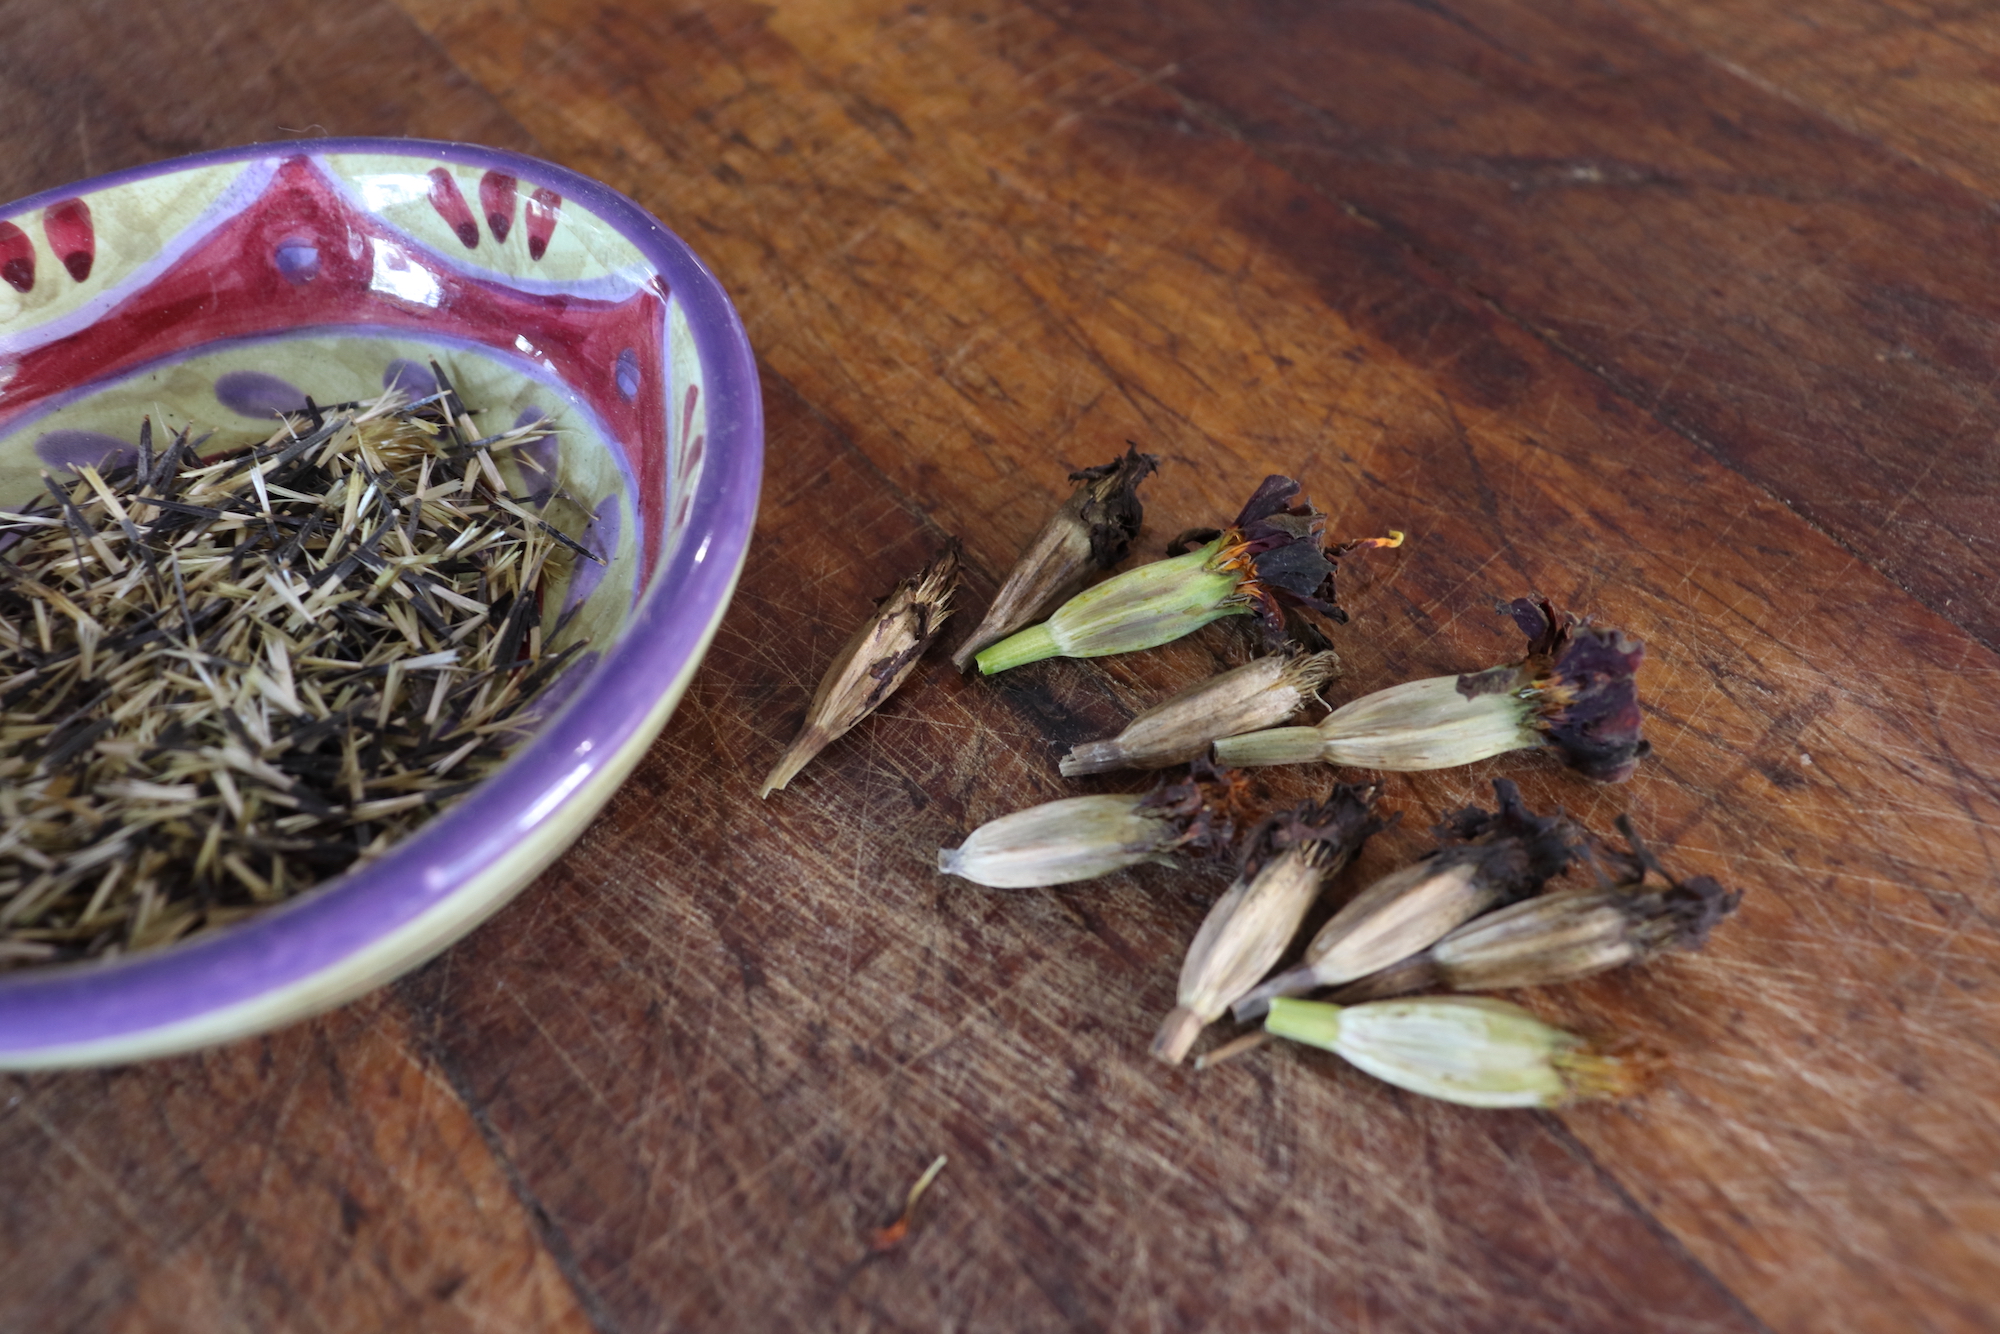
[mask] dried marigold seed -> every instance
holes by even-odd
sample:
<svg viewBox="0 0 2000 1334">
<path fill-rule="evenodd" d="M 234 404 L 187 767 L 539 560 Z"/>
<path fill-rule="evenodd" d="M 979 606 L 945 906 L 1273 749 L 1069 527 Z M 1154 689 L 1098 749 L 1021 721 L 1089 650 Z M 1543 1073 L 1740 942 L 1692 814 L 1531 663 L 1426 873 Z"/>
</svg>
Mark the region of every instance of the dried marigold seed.
<svg viewBox="0 0 2000 1334">
<path fill-rule="evenodd" d="M 981 621 L 953 654 L 954 665 L 963 672 L 980 650 L 1046 615 L 1080 590 L 1093 572 L 1111 569 L 1125 558 L 1143 520 L 1143 507 L 1136 492 L 1140 483 L 1158 467 L 1158 458 L 1129 444 L 1125 456 L 1069 475 L 1078 484 L 1070 498 L 1047 523 L 1015 565 Z"/>
<path fill-rule="evenodd" d="M 1225 616 L 1256 614 L 1274 645 L 1287 638 L 1286 609 L 1303 608 L 1340 622 L 1347 618 L 1332 598 L 1336 556 L 1360 543 L 1329 550 L 1324 543 L 1325 517 L 1300 495 L 1300 485 L 1290 477 L 1268 476 L 1227 531 L 1199 530 L 1184 534 L 1169 546 L 1170 558 L 1122 573 L 1072 598 L 1045 621 L 988 647 L 976 656 L 981 673 L 989 675 L 1051 656 L 1089 657 L 1134 651 L 1165 644 Z M 1369 544 L 1394 545 L 1402 540 L 1398 534 Z"/>
<path fill-rule="evenodd" d="M 1161 783 L 1148 793 L 1066 798 L 1018 811 L 981 825 L 959 847 L 938 850 L 938 870 L 996 888 L 1022 888 L 1062 884 L 1094 878 L 1149 861 L 1171 861 L 1171 855 L 1224 856 L 1231 847 L 1244 800 L 1241 778 L 1202 765 L 1181 781 Z"/>
<path fill-rule="evenodd" d="M 1292 941 L 1325 880 L 1344 867 L 1369 837 L 1386 825 L 1373 814 L 1380 788 L 1339 785 L 1321 802 L 1308 802 L 1264 822 L 1246 841 L 1241 870 L 1235 883 L 1211 909 L 1187 953 L 1179 979 L 1176 1006 L 1161 1025 L 1153 1047 L 1154 1055 L 1173 1065 L 1182 1061 L 1200 1032 L 1277 962 Z"/>
<path fill-rule="evenodd" d="M 1372 693 L 1337 709 L 1313 727 L 1279 728 L 1221 739 L 1214 744 L 1217 762 L 1237 766 L 1324 762 L 1379 770 L 1412 771 L 1457 767 L 1511 751 L 1551 747 L 1572 767 L 1599 782 L 1623 781 L 1650 747 L 1638 736 L 1640 720 L 1633 674 L 1643 657 L 1643 645 L 1620 632 L 1588 626 L 1539 599 L 1519 599 L 1503 606 L 1532 637 L 1527 659 L 1475 673 L 1413 681 Z"/>
<path fill-rule="evenodd" d="M 1489 1108 L 1545 1107 L 1574 1100 L 1623 1096 L 1635 1091 L 1644 1071 L 1641 1062 L 1602 1052 L 1583 1039 L 1542 1022 L 1517 1005 L 1481 997 L 1447 996 L 1384 1001 L 1348 1006 L 1283 998 L 1274 1001 L 1264 1027 L 1274 1035 L 1332 1051 L 1375 1078 L 1423 1095 L 1470 1106 Z"/>
<path fill-rule="evenodd" d="M 849 639 L 823 677 L 808 708 L 802 728 L 767 777 L 759 793 L 761 798 L 781 789 L 826 746 L 871 713 L 901 686 L 948 619 L 960 572 L 959 544 L 954 538 L 943 553 L 915 575 L 902 580 Z"/>
<path fill-rule="evenodd" d="M 1338 668 L 1337 654 L 1324 652 L 1303 655 L 1269 654 L 1200 682 L 1141 712 L 1115 738 L 1079 744 L 1059 763 L 1063 776 L 1077 776 L 1124 768 L 1160 768 L 1205 756 L 1215 738 L 1284 721 L 1302 709 Z"/>
<path fill-rule="evenodd" d="M 1546 881 L 1563 871 L 1577 855 L 1577 834 L 1565 818 L 1537 816 L 1522 804 L 1516 786 L 1507 780 L 1495 780 L 1497 809 L 1490 813 L 1475 807 L 1460 811 L 1434 829 L 1443 845 L 1424 859 L 1378 880 L 1345 905 L 1313 938 L 1300 965 L 1251 989 L 1234 1005 L 1238 1019 L 1254 1018 L 1272 997 L 1296 995 L 1366 977 L 1422 951 L 1465 922 L 1497 906 L 1516 901 L 1538 891 Z"/>
<path fill-rule="evenodd" d="M 1332 998 L 1345 1003 L 1425 990 L 1486 991 L 1565 982 L 1650 958 L 1667 951 L 1700 950 L 1714 926 L 1735 909 L 1741 898 L 1705 876 L 1679 880 L 1667 873 L 1634 834 L 1628 817 L 1620 816 L 1619 825 L 1630 851 L 1613 851 L 1593 838 L 1587 846 L 1595 861 L 1612 864 L 1616 875 L 1597 888 L 1537 896 L 1472 919 L 1420 954 L 1346 986 Z"/>
</svg>

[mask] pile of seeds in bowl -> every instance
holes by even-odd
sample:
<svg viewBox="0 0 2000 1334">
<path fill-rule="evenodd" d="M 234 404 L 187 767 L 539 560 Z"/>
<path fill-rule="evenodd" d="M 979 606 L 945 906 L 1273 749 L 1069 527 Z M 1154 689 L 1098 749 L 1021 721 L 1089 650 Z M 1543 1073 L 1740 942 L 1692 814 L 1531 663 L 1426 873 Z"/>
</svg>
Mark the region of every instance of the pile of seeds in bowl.
<svg viewBox="0 0 2000 1334">
<path fill-rule="evenodd" d="M 1066 797 L 992 820 L 938 855 L 939 870 L 999 889 L 1070 884 L 1150 861 L 1233 860 L 1236 879 L 1210 910 L 1182 961 L 1176 1000 L 1152 1044 L 1155 1056 L 1179 1065 L 1208 1027 L 1228 1017 L 1264 1025 L 1208 1052 L 1201 1067 L 1281 1037 L 1325 1048 L 1381 1079 L 1421 1093 L 1479 1107 L 1532 1106 L 1627 1092 L 1653 1061 L 1545 1025 L 1520 1006 L 1473 993 L 1565 982 L 1677 950 L 1697 950 L 1740 899 L 1706 877 L 1674 878 L 1621 816 L 1622 848 L 1556 811 L 1530 811 L 1511 781 L 1495 780 L 1495 809 L 1465 808 L 1436 826 L 1432 851 L 1355 892 L 1308 942 L 1299 939 L 1312 909 L 1369 837 L 1399 818 L 1379 811 L 1380 785 L 1343 783 L 1290 809 L 1260 810 L 1238 766 L 1320 763 L 1399 773 L 1451 768 L 1522 750 L 1549 750 L 1584 780 L 1624 782 L 1647 754 L 1635 681 L 1644 646 L 1626 633 L 1567 614 L 1537 595 L 1502 605 L 1529 640 L 1517 661 L 1391 686 L 1352 700 L 1311 726 L 1286 726 L 1338 670 L 1328 631 L 1346 620 L 1333 594 L 1339 560 L 1366 547 L 1399 545 L 1403 535 L 1329 544 L 1325 519 L 1290 477 L 1267 477 L 1228 527 L 1183 533 L 1160 559 L 1084 588 L 1091 574 L 1119 563 L 1141 523 L 1136 489 L 1157 461 L 1132 449 L 1122 459 L 1073 475 L 1078 489 L 1032 544 L 955 660 L 990 675 L 1052 656 L 1090 657 L 1153 648 L 1227 616 L 1250 616 L 1264 639 L 1261 656 L 1184 689 L 1139 714 L 1118 736 L 1078 745 L 1058 765 L 1065 776 L 1189 765 L 1144 793 Z M 850 641 L 810 704 L 805 727 L 764 788 L 783 787 L 816 752 L 875 709 L 910 673 L 949 615 L 958 569 L 956 546 L 897 589 Z"/>
<path fill-rule="evenodd" d="M 134 460 L 44 480 L 45 494 L 0 518 L 0 968 L 151 948 L 236 919 L 377 856 L 488 774 L 533 723 L 527 708 L 583 645 L 548 651 L 542 599 L 588 551 L 506 486 L 494 457 L 548 434 L 539 423 L 482 438 L 436 364 L 440 393 L 412 402 L 395 390 L 374 401 L 307 407 L 251 447 L 222 448 L 183 429 L 158 449 L 148 420 Z"/>
</svg>

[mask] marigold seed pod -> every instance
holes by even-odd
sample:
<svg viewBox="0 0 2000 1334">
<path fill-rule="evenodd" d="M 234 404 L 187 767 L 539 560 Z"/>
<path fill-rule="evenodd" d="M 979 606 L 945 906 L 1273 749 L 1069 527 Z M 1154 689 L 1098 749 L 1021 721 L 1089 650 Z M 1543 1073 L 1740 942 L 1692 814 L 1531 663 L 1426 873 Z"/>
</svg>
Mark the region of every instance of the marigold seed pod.
<svg viewBox="0 0 2000 1334">
<path fill-rule="evenodd" d="M 1149 860 L 1168 860 L 1164 855 L 1175 835 L 1167 823 L 1142 809 L 1140 794 L 1080 796 L 1049 802 L 1006 815 L 979 827 L 958 848 L 939 849 L 937 869 L 995 888 L 1019 888 L 1063 884 L 1104 875 Z"/>
<path fill-rule="evenodd" d="M 1589 849 L 1594 859 L 1613 866 L 1619 877 L 1594 889 L 1541 895 L 1473 919 L 1444 937 L 1428 950 L 1341 989 L 1332 999 L 1345 1003 L 1438 988 L 1459 991 L 1497 990 L 1570 981 L 1672 951 L 1699 951 L 1714 926 L 1735 909 L 1742 897 L 1704 876 L 1679 881 L 1666 872 L 1633 832 L 1627 816 L 1617 822 L 1631 850 L 1618 853 L 1593 839 Z"/>
<path fill-rule="evenodd" d="M 1380 789 L 1340 785 L 1321 803 L 1309 802 L 1263 823 L 1246 843 L 1245 861 L 1234 884 L 1211 909 L 1187 953 L 1179 979 L 1176 1008 L 1165 1019 L 1152 1046 L 1154 1054 L 1171 1065 L 1182 1061 L 1201 1031 L 1277 962 L 1293 939 L 1325 880 L 1346 865 L 1366 839 L 1385 825 L 1372 814 Z"/>
<path fill-rule="evenodd" d="M 1022 888 L 1064 884 L 1108 874 L 1147 861 L 1171 862 L 1174 853 L 1210 857 L 1228 852 L 1245 798 L 1240 777 L 1216 771 L 1204 764 L 1180 782 L 1162 783 L 1147 793 L 1066 798 L 1018 811 L 981 825 L 958 847 L 938 850 L 938 869 L 993 888 Z"/>
<path fill-rule="evenodd" d="M 762 798 L 782 788 L 823 749 L 868 715 L 900 687 L 951 615 L 950 603 L 959 583 L 960 547 L 954 538 L 944 552 L 917 574 L 901 581 L 846 643 L 824 675 L 807 710 L 801 730 L 768 775 L 759 793 Z"/>
<path fill-rule="evenodd" d="M 1381 690 L 1339 708 L 1312 728 L 1283 728 L 1218 740 L 1214 752 L 1219 763 L 1242 766 L 1308 762 L 1312 760 L 1388 771 L 1416 771 L 1460 766 L 1514 750 L 1553 747 L 1571 767 L 1600 782 L 1624 781 L 1651 747 L 1639 736 L 1640 718 L 1633 675 L 1643 656 L 1643 645 L 1622 632 L 1585 625 L 1541 598 L 1522 598 L 1502 606 L 1530 636 L 1529 655 L 1523 661 L 1455 677 L 1428 678 Z"/>
<path fill-rule="evenodd" d="M 1327 652 L 1294 656 L 1279 653 L 1264 656 L 1193 685 L 1137 715 L 1116 738 L 1077 745 L 1060 763 L 1061 774 L 1072 777 L 1124 768 L 1159 769 L 1205 755 L 1214 738 L 1280 722 L 1298 712 L 1337 669 L 1338 655 Z"/>
<path fill-rule="evenodd" d="M 981 673 L 987 675 L 1052 656 L 1091 657 L 1139 650 L 1170 642 L 1226 615 L 1256 614 L 1274 645 L 1285 639 L 1287 607 L 1305 608 L 1340 622 L 1347 618 L 1334 601 L 1335 556 L 1358 545 L 1398 545 L 1401 535 L 1328 549 L 1324 544 L 1325 517 L 1300 495 L 1300 485 L 1290 477 L 1268 476 L 1225 533 L 1212 529 L 1186 532 L 1169 546 L 1170 558 L 1127 571 L 1072 598 L 1040 625 L 1031 626 L 983 650 L 976 657 Z"/>
<path fill-rule="evenodd" d="M 1349 1006 L 1284 998 L 1274 1001 L 1264 1027 L 1272 1034 L 1332 1051 L 1376 1078 L 1419 1094 L 1474 1107 L 1497 1108 L 1542 1107 L 1579 1099 L 1623 1096 L 1635 1090 L 1641 1073 L 1636 1062 L 1600 1052 L 1584 1040 L 1540 1021 L 1519 1006 L 1481 997 L 1447 996 L 1385 1001 Z"/>
<path fill-rule="evenodd" d="M 1141 453 L 1129 441 L 1126 455 L 1109 463 L 1070 474 L 1077 487 L 1067 502 L 1053 515 L 1013 568 L 982 620 L 952 655 L 957 669 L 966 671 L 978 651 L 1044 616 L 1080 590 L 1093 571 L 1110 569 L 1123 560 L 1141 525 L 1144 510 L 1136 492 L 1139 484 L 1159 466 L 1157 456 Z"/>
<path fill-rule="evenodd" d="M 1369 976 L 1422 951 L 1475 916 L 1537 892 L 1546 881 L 1564 870 L 1577 855 L 1575 831 L 1562 816 L 1540 817 L 1526 809 L 1511 781 L 1495 780 L 1497 810 L 1490 814 L 1475 807 L 1460 811 L 1433 831 L 1445 844 L 1424 859 L 1376 881 L 1337 912 L 1313 938 L 1300 965 L 1257 986 L 1234 1003 L 1238 1020 L 1257 1017 L 1272 997 L 1296 995 Z"/>
</svg>

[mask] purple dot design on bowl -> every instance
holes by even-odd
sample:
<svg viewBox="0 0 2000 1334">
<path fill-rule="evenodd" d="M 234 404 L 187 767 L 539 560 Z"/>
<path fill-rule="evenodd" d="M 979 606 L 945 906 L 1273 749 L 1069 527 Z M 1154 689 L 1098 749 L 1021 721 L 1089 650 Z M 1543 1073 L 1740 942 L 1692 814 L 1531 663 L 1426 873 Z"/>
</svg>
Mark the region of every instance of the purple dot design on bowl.
<svg viewBox="0 0 2000 1334">
<path fill-rule="evenodd" d="M 436 378 L 429 368 L 411 360 L 399 358 L 389 362 L 383 374 L 382 383 L 385 391 L 399 388 L 413 398 L 421 398 L 438 393 L 439 387 Z"/>
<path fill-rule="evenodd" d="M 607 566 L 616 553 L 622 523 L 618 497 L 612 494 L 600 502 L 581 539 L 583 545 L 602 560 L 604 564 L 581 559 L 577 561 L 561 613 L 566 615 L 585 602 L 601 584 L 607 572 Z"/>
<path fill-rule="evenodd" d="M 529 499 L 537 506 L 546 504 L 553 494 L 558 480 L 559 448 L 556 437 L 551 433 L 516 448 L 515 455 L 521 462 L 521 473 L 528 486 Z M 519 429 L 544 420 L 547 414 L 539 406 L 531 405 L 522 410 L 515 419 L 514 428 Z"/>
<path fill-rule="evenodd" d="M 311 282 L 320 272 L 320 256 L 317 246 L 307 239 L 291 238 L 280 242 L 274 251 L 274 261 L 281 274 L 294 285 Z"/>
<path fill-rule="evenodd" d="M 614 377 L 619 392 L 628 401 L 636 401 L 641 385 L 641 375 L 636 350 L 625 347 L 617 356 Z"/>
<path fill-rule="evenodd" d="M 49 468 L 75 472 L 86 466 L 94 466 L 100 473 L 137 460 L 136 444 L 105 433 L 81 430 L 60 430 L 44 434 L 35 441 L 34 450 L 39 459 Z"/>
<path fill-rule="evenodd" d="M 257 371 L 232 371 L 217 378 L 214 393 L 219 402 L 240 415 L 267 420 L 279 414 L 300 411 L 305 408 L 306 394 L 280 377 Z"/>
</svg>

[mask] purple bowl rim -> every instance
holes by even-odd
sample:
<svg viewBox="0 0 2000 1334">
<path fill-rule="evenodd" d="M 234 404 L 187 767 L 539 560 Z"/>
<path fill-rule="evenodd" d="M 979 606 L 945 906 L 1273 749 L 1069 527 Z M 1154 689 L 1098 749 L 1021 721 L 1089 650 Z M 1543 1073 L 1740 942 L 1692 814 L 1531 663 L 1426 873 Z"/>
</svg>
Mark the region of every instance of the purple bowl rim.
<svg viewBox="0 0 2000 1334">
<path fill-rule="evenodd" d="M 449 898 L 467 879 L 499 861 L 517 840 L 548 819 L 627 742 L 692 661 L 732 587 L 755 521 L 762 470 L 764 420 L 755 358 L 740 319 L 720 283 L 690 247 L 626 194 L 569 169 L 512 150 L 413 138 L 331 137 L 254 144 L 197 153 L 100 175 L 0 205 L 0 218 L 133 181 L 229 162 L 341 154 L 404 156 L 505 171 L 583 205 L 626 238 L 667 280 L 693 335 L 709 403 L 706 456 L 679 543 L 638 604 L 619 643 L 596 664 L 588 681 L 497 774 L 377 862 L 245 921 L 159 951 L 110 961 L 0 974 L 0 1057 L 142 1035 L 301 983 L 400 929 Z M 451 868 L 443 883 L 430 871 Z"/>
</svg>

